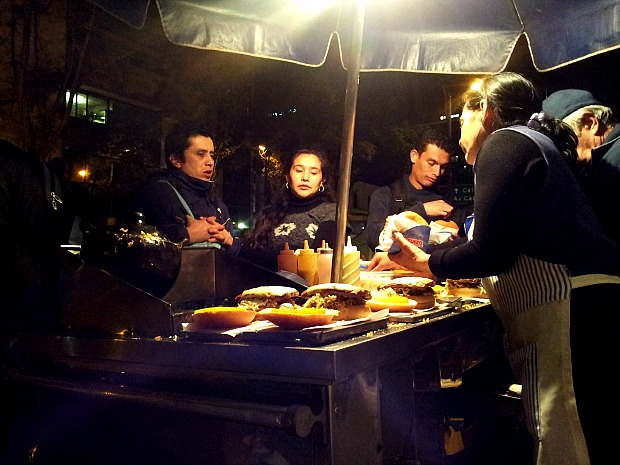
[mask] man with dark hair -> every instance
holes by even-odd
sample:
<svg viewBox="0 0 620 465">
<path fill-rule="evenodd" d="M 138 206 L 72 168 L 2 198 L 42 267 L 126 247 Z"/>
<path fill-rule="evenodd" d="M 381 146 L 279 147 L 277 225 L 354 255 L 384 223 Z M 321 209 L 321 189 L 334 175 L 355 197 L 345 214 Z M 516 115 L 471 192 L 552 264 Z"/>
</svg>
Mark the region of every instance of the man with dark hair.
<svg viewBox="0 0 620 465">
<path fill-rule="evenodd" d="M 464 236 L 464 225 L 465 219 L 471 210 L 456 208 L 437 190 L 437 183 L 445 173 L 448 167 L 452 150 L 452 145 L 447 137 L 432 129 L 426 129 L 420 136 L 409 154 L 410 160 L 412 164 L 410 173 L 398 179 L 390 185 L 381 187 L 375 190 L 369 200 L 369 213 L 366 227 L 369 247 L 374 250 L 379 244 L 380 235 L 385 225 L 387 217 L 407 210 L 412 211 L 420 215 L 427 221 L 451 219 L 459 225 L 459 234 Z"/>
<path fill-rule="evenodd" d="M 168 169 L 155 172 L 137 192 L 131 204 L 132 210 L 143 212 L 147 223 L 160 229 L 168 239 L 186 246 L 222 248 L 231 254 L 237 254 L 240 247 L 239 241 L 232 234 L 232 224 L 227 206 L 215 193 L 212 179 L 215 168 L 215 152 L 212 134 L 208 128 L 199 123 L 189 122 L 181 122 L 172 128 L 166 140 L 167 161 Z"/>
</svg>

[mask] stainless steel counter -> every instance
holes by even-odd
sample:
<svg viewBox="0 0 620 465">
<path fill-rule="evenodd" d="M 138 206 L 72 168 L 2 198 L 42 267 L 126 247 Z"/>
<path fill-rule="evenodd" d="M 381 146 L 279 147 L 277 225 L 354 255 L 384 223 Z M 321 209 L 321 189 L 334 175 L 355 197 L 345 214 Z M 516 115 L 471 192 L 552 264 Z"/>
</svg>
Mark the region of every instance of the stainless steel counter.
<svg viewBox="0 0 620 465">
<path fill-rule="evenodd" d="M 10 381 L 26 396 L 36 396 L 44 412 L 33 412 L 33 421 L 62 406 L 86 403 L 91 408 L 107 406 L 98 426 L 84 425 L 84 433 L 76 433 L 63 453 L 69 454 L 97 435 L 100 454 L 113 460 L 113 451 L 122 447 L 115 438 L 101 442 L 100 427 L 122 428 L 125 440 L 129 436 L 146 448 L 128 451 L 138 462 L 165 463 L 181 448 L 192 452 L 182 463 L 215 463 L 219 464 L 260 463 L 255 457 L 261 452 L 275 454 L 290 464 L 388 464 L 400 459 L 425 459 L 424 464 L 443 463 L 438 445 L 421 444 L 415 420 L 416 392 L 440 391 L 446 377 L 456 387 L 463 373 L 499 349 L 499 331 L 492 307 L 486 305 L 415 324 L 397 323 L 343 340 L 318 346 L 275 343 L 207 342 L 184 339 L 183 333 L 167 337 L 133 338 L 21 335 L 14 345 L 14 365 Z M 24 442 L 47 443 L 51 433 L 40 428 L 36 434 L 26 429 Z M 451 370 L 441 373 L 447 359 Z M 163 430 L 169 431 L 164 440 L 157 433 Z M 389 428 L 389 438 L 382 437 Z"/>
</svg>

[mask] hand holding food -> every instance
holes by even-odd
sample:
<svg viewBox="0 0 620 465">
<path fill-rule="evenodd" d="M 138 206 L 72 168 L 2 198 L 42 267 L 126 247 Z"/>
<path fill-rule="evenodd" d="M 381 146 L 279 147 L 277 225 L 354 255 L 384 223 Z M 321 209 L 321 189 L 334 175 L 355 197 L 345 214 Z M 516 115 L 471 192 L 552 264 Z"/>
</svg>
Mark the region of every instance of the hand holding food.
<svg viewBox="0 0 620 465">
<path fill-rule="evenodd" d="M 430 227 L 425 219 L 418 214 L 412 211 L 405 211 L 398 214 L 387 216 L 385 225 L 380 235 L 378 248 L 376 249 L 384 252 L 389 250 L 393 245 L 393 236 L 394 232 L 408 232 L 419 239 L 418 245 L 423 247 L 427 244 L 430 233 Z"/>
<path fill-rule="evenodd" d="M 430 255 L 426 253 L 411 243 L 399 232 L 394 232 L 394 241 L 400 245 L 401 251 L 398 253 L 388 253 L 388 259 L 407 269 L 422 273 L 425 276 L 433 276 L 428 264 Z"/>
</svg>

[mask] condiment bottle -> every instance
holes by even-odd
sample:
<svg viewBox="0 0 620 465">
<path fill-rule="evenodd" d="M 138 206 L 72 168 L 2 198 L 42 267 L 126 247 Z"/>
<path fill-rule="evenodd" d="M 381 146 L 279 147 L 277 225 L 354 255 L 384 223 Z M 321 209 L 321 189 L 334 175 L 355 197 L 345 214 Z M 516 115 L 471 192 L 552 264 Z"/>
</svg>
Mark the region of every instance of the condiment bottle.
<svg viewBox="0 0 620 465">
<path fill-rule="evenodd" d="M 296 250 L 298 262 L 297 265 L 298 269 L 297 274 L 301 277 L 311 286 L 318 284 L 318 254 L 314 250 L 310 248 L 307 240 L 304 240 L 304 248 Z"/>
<path fill-rule="evenodd" d="M 361 282 L 360 277 L 360 252 L 356 246 L 352 245 L 351 237 L 348 236 L 347 244 L 344 248 L 343 259 L 342 277 L 341 282 L 357 286 L 360 286 Z"/>
<path fill-rule="evenodd" d="M 278 271 L 286 271 L 297 274 L 298 272 L 298 258 L 294 250 L 290 249 L 288 241 L 286 242 L 283 249 L 280 252 L 277 258 Z"/>
<path fill-rule="evenodd" d="M 329 248 L 329 244 L 324 241 L 323 240 L 322 247 L 318 249 L 317 268 L 318 266 L 318 282 L 319 284 L 331 282 L 332 263 L 333 255 L 333 249 Z"/>
</svg>

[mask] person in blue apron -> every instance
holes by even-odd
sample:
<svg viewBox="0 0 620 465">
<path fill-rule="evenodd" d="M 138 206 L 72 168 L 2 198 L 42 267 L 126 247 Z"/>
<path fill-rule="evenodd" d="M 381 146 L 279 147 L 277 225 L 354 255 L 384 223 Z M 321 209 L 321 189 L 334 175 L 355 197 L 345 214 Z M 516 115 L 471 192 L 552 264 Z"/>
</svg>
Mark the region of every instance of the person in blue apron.
<svg viewBox="0 0 620 465">
<path fill-rule="evenodd" d="M 208 247 L 221 248 L 234 255 L 238 254 L 240 246 L 238 239 L 233 236 L 233 228 L 228 208 L 214 190 L 215 154 L 213 137 L 210 129 L 200 123 L 182 122 L 172 128 L 166 139 L 166 145 L 168 169 L 155 172 L 136 192 L 130 202 L 132 212 L 139 211 L 144 214 L 146 223 L 157 227 L 171 241 L 182 243 L 184 247 Z"/>
<path fill-rule="evenodd" d="M 592 208 L 571 169 L 576 159 L 576 137 L 565 124 L 538 113 L 541 103 L 532 83 L 517 73 L 501 73 L 482 80 L 480 90 L 471 90 L 464 94 L 460 144 L 475 173 L 474 218 L 469 241 L 456 247 L 427 254 L 409 243 L 397 232 L 394 237 L 402 247 L 401 253 L 376 258 L 376 262 L 390 260 L 410 269 L 444 278 L 481 278 L 492 305 L 504 327 L 507 352 L 515 378 L 522 386 L 522 398 L 529 430 L 534 440 L 534 460 L 537 465 L 595 465 L 606 463 L 615 453 L 616 430 L 600 420 L 602 414 L 614 418 L 619 409 L 609 391 L 609 374 L 614 364 L 620 311 L 620 280 L 617 267 L 618 247 L 604 233 Z"/>
</svg>

